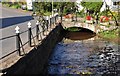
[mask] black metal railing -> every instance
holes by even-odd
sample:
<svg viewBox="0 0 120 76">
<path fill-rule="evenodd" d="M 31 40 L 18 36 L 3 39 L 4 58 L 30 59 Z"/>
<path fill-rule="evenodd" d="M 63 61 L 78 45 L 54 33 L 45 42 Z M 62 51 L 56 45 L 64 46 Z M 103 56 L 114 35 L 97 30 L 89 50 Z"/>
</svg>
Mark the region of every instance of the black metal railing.
<svg viewBox="0 0 120 76">
<path fill-rule="evenodd" d="M 1 40 L 3 41 L 4 40 L 15 37 L 16 41 L 16 45 L 15 43 L 16 47 L 17 48 L 13 51 L 1 57 L 0 60 L 3 59 L 16 52 L 18 52 L 18 55 L 21 56 L 25 55 L 25 51 L 24 46 L 28 44 L 30 48 L 31 46 L 32 48 L 32 43 L 34 44 L 34 48 L 36 48 L 37 44 L 36 44 L 35 40 L 39 41 L 43 39 L 42 36 L 43 34 L 45 36 L 44 32 L 45 34 L 46 30 L 47 32 L 49 28 L 52 29 L 51 26 L 53 24 L 55 24 L 58 17 L 58 15 L 55 16 L 48 19 L 50 20 L 46 20 L 46 24 L 42 23 L 35 24 L 37 25 L 31 28 L 32 27 L 28 27 L 28 30 L 23 31 L 19 33 L 19 32 L 15 34 L 17 35 L 14 35 L 6 37 L 0 39 Z M 23 40 L 22 42 L 20 35 L 21 37 L 21 34 L 27 33 L 28 31 L 28 41 L 24 42 L 24 43 L 23 45 Z M 36 34 L 34 37 L 32 30 L 35 29 L 36 29 Z M 42 30 L 41 32 L 40 27 L 41 25 Z M 23 52 L 23 54 L 20 53 Z M 33 39 L 33 42 L 32 41 Z"/>
</svg>

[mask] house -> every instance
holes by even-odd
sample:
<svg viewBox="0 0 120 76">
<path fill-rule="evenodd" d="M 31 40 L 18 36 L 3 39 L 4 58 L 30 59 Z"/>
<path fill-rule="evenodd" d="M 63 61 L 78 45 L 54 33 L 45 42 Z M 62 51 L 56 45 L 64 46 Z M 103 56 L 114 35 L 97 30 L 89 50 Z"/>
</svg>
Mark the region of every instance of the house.
<svg viewBox="0 0 120 76">
<path fill-rule="evenodd" d="M 4 0 L 6 1 L 14 3 L 17 2 L 26 2 L 26 5 L 23 5 L 25 9 L 26 7 L 28 10 L 32 10 L 33 8 L 33 6 L 32 2 L 36 0 Z"/>
<path fill-rule="evenodd" d="M 119 8 L 120 10 L 120 0 L 101 0 L 104 2 L 102 7 L 100 11 L 102 12 L 103 11 L 106 9 L 106 3 L 108 5 L 111 11 L 118 11 Z M 78 7 L 80 8 L 77 8 L 81 11 L 84 7 L 83 7 L 80 5 L 81 1 L 85 1 L 83 0 L 77 0 L 76 2 Z M 87 0 L 86 1 L 87 3 Z M 119 4 L 119 5 L 118 6 L 118 4 Z"/>
<path fill-rule="evenodd" d="M 118 11 L 120 8 L 119 9 L 120 5 L 120 0 L 103 0 L 103 2 L 104 2 L 102 7 L 100 11 L 102 12 L 103 11 L 106 9 L 106 3 L 108 5 L 111 11 Z M 119 6 L 118 4 L 119 2 Z"/>
<path fill-rule="evenodd" d="M 27 4 L 27 9 L 29 10 L 33 10 L 33 2 L 32 1 L 34 0 L 26 0 Z"/>
<path fill-rule="evenodd" d="M 80 5 L 80 4 L 82 0 L 77 0 L 76 3 L 77 7 L 78 5 L 78 9 L 79 11 L 83 10 L 84 7 Z"/>
</svg>

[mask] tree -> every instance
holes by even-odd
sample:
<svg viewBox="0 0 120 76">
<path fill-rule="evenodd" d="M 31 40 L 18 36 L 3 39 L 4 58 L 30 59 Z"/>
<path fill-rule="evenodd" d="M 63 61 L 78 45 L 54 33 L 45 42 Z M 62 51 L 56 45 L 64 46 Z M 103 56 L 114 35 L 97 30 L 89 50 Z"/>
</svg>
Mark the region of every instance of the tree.
<svg viewBox="0 0 120 76">
<path fill-rule="evenodd" d="M 60 10 L 58 11 L 61 12 L 65 13 L 70 11 L 72 7 L 73 9 L 75 5 L 75 2 L 54 2 L 53 4 L 53 8 L 56 9 Z M 52 3 L 50 2 L 35 2 L 34 5 L 37 13 L 38 12 L 51 12 L 52 10 Z M 66 10 L 67 10 L 67 11 L 66 12 Z"/>
<path fill-rule="evenodd" d="M 99 11 L 100 13 L 100 10 L 103 4 L 103 2 L 81 2 L 81 5 L 88 10 L 88 13 L 91 14 L 92 13 L 93 15 L 93 12 L 95 16 Z"/>
<path fill-rule="evenodd" d="M 62 18 L 63 13 L 74 12 L 75 10 L 75 2 L 54 2 L 53 5 L 53 9 L 58 9 L 59 11 L 60 16 L 61 14 L 61 20 Z M 52 2 L 36 2 L 34 3 L 35 11 L 36 11 L 38 16 L 39 16 L 39 18 L 45 15 L 44 13 L 47 12 L 52 12 Z M 71 8 L 72 8 L 72 9 L 71 10 Z"/>
<path fill-rule="evenodd" d="M 104 1 L 106 5 L 108 13 L 109 12 L 110 12 L 115 21 L 116 26 L 120 26 L 119 25 L 117 21 L 117 18 L 114 16 L 106 2 Z M 120 5 L 119 1 L 117 4 Z M 118 14 L 119 12 L 119 7 L 118 9 Z"/>
</svg>

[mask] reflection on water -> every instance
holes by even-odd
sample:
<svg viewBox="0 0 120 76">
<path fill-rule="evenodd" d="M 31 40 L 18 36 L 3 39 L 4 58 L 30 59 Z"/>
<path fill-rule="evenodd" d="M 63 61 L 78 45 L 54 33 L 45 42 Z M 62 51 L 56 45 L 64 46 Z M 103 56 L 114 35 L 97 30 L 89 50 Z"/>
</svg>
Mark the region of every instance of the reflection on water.
<svg viewBox="0 0 120 76">
<path fill-rule="evenodd" d="M 75 38 L 73 40 L 64 38 L 63 41 L 59 42 L 56 46 L 54 50 L 54 52 L 49 60 L 48 69 L 48 73 L 51 75 L 55 74 L 59 75 L 78 74 L 82 75 L 86 74 L 89 75 L 93 75 L 97 76 L 100 75 L 100 76 L 104 74 L 105 76 L 108 75 L 116 75 L 118 74 L 120 69 L 117 67 L 115 63 L 118 63 L 119 61 L 118 55 L 119 57 L 120 55 L 118 51 L 118 46 L 115 45 L 117 44 L 113 44 L 106 41 L 104 41 L 100 39 L 92 40 L 95 38 L 84 40 L 74 40 Z M 72 39 L 72 36 L 71 37 Z"/>
</svg>

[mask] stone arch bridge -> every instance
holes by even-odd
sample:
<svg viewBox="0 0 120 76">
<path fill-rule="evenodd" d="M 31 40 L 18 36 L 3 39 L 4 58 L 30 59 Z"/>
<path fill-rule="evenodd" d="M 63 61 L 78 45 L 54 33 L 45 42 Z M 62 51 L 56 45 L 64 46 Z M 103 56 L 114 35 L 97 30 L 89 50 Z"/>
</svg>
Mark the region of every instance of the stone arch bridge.
<svg viewBox="0 0 120 76">
<path fill-rule="evenodd" d="M 101 31 L 106 31 L 113 30 L 119 27 L 116 26 L 113 26 L 107 27 L 104 25 L 99 25 L 87 23 L 82 23 L 78 22 L 74 23 L 69 22 L 65 22 L 61 25 L 65 28 L 74 27 L 80 27 L 88 29 L 96 33 L 96 34 L 100 32 Z"/>
<path fill-rule="evenodd" d="M 80 23 L 70 24 L 69 23 L 67 24 L 65 23 L 64 25 L 64 22 L 62 26 L 65 28 L 74 27 L 80 27 L 88 29 L 96 33 L 97 33 L 101 30 L 99 29 L 98 28 L 98 27 L 93 24 L 84 23 Z"/>
</svg>

